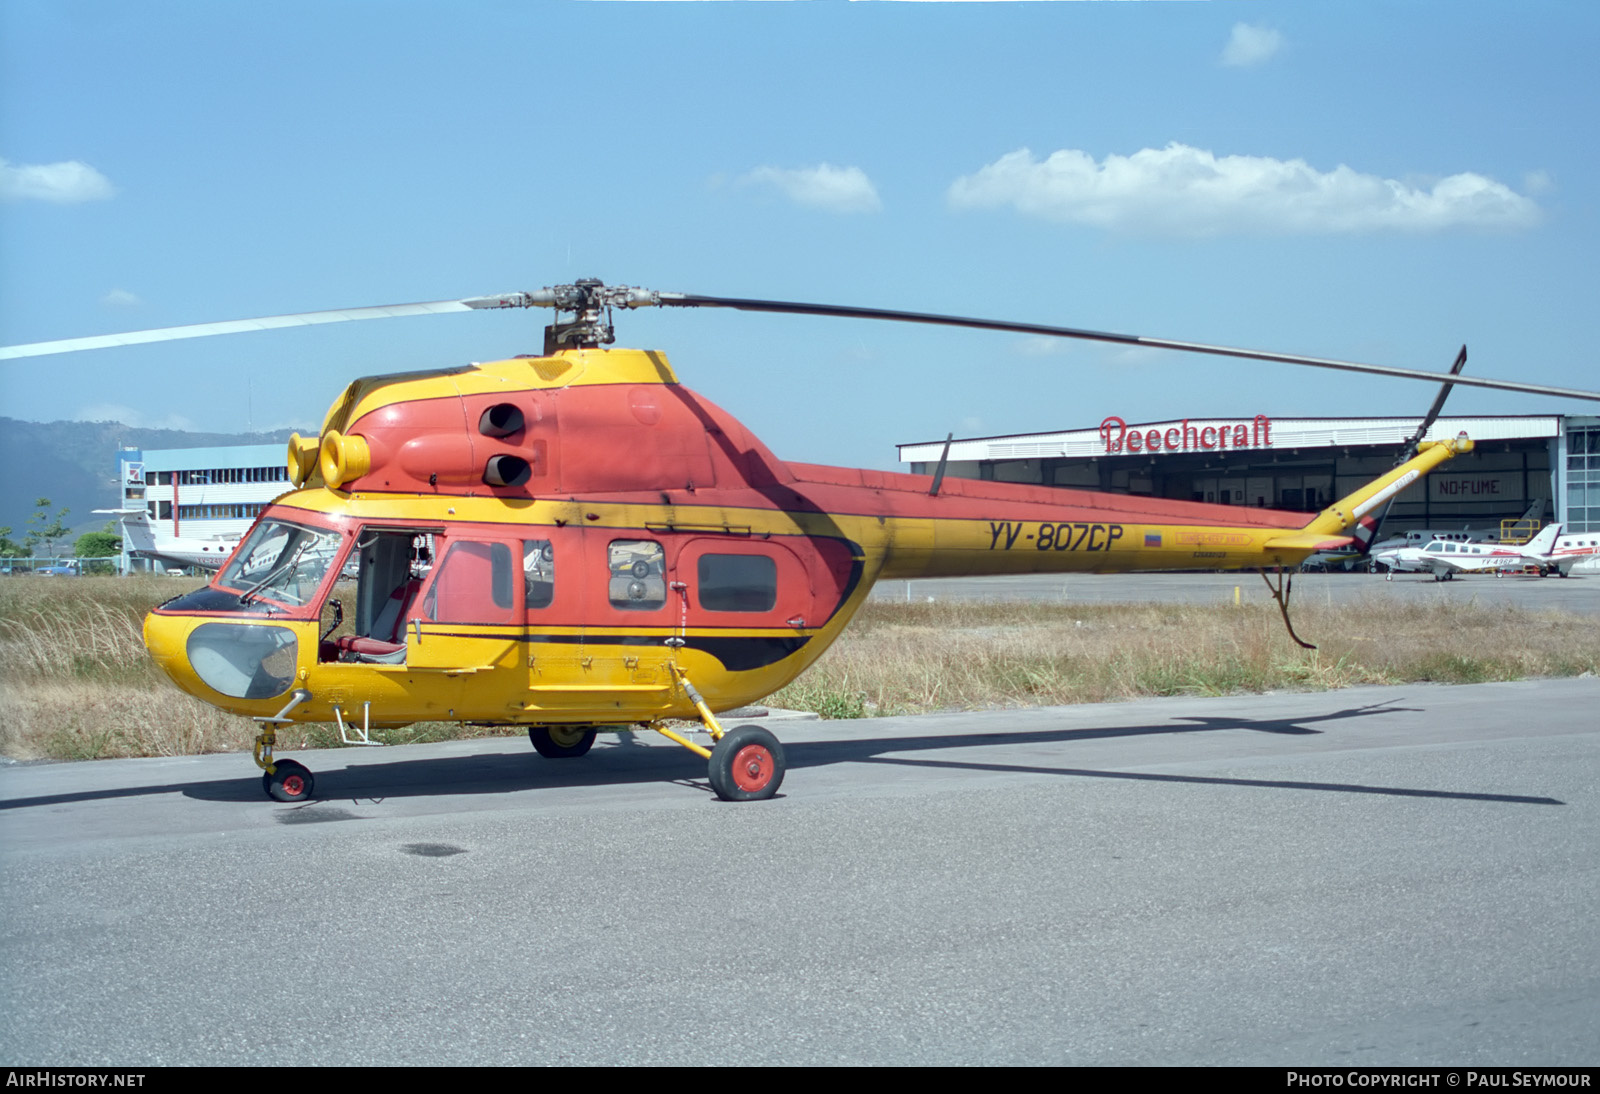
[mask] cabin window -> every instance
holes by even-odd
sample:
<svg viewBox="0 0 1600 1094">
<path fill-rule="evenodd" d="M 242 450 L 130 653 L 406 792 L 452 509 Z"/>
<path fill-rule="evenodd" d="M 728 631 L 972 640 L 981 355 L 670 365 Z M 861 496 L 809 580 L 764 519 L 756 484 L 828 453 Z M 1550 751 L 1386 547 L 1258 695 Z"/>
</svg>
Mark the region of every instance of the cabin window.
<svg viewBox="0 0 1600 1094">
<path fill-rule="evenodd" d="M 664 549 L 656 541 L 618 540 L 611 543 L 608 550 L 608 596 L 612 606 L 619 609 L 641 611 L 658 609 L 665 604 L 666 594 Z"/>
<path fill-rule="evenodd" d="M 513 608 L 511 549 L 507 544 L 466 541 L 452 544 L 425 599 L 423 612 L 433 622 L 486 623 L 511 623 L 510 614 Z"/>
<path fill-rule="evenodd" d="M 548 607 L 553 601 L 555 574 L 555 557 L 553 545 L 550 540 L 524 540 L 523 545 L 523 562 L 526 608 L 531 610 Z"/>
<path fill-rule="evenodd" d="M 700 608 L 713 611 L 744 612 L 765 612 L 773 610 L 777 599 L 777 574 L 775 561 L 768 556 L 748 554 L 706 554 L 699 557 L 697 592 Z"/>
</svg>

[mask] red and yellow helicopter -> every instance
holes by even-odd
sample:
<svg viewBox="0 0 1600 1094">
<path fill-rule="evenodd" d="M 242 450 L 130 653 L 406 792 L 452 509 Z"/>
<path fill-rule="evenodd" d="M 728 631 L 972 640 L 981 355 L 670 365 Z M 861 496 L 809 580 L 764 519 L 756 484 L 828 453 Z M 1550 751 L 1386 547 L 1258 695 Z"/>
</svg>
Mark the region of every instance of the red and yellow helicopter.
<svg viewBox="0 0 1600 1094">
<path fill-rule="evenodd" d="M 661 352 L 613 348 L 612 309 L 651 306 L 705 307 L 916 322 L 1106 341 L 1440 381 L 1493 388 L 1600 400 L 1596 393 L 1456 376 L 1413 370 L 1039 325 L 883 310 L 667 293 L 583 281 L 531 293 L 293 315 L 10 347 L 0 358 L 314 323 L 487 308 L 552 307 L 573 317 L 546 328 L 545 352 L 452 369 L 357 379 L 331 405 L 318 437 L 292 437 L 287 456 L 293 489 L 269 505 L 211 584 L 152 610 L 143 630 L 152 657 L 183 691 L 261 723 L 255 754 L 268 796 L 293 803 L 313 795 L 312 772 L 273 753 L 277 726 L 334 721 L 346 740 L 366 741 L 372 728 L 438 720 L 526 727 L 541 756 L 566 759 L 586 754 L 599 731 L 650 728 L 708 759 L 710 784 L 724 801 L 771 798 L 785 777 L 782 745 L 760 726 L 722 727 L 716 715 L 755 701 L 792 681 L 833 643 L 879 579 L 935 576 L 1293 567 L 1313 552 L 1364 544 L 1380 507 L 1420 476 L 1473 445 L 1469 438 L 1420 443 L 1402 464 L 1316 515 L 960 479 L 857 470 L 782 461 L 728 413 L 682 385 Z M 356 589 L 349 627 L 334 585 L 353 572 Z M 697 719 L 712 740 L 708 749 L 667 723 Z"/>
</svg>

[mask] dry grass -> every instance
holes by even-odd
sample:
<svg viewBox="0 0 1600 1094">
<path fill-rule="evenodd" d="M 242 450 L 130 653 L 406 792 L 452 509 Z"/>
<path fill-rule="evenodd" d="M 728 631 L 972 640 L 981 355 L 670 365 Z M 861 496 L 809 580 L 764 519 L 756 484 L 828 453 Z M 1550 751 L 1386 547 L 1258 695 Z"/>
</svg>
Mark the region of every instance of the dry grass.
<svg viewBox="0 0 1600 1094">
<path fill-rule="evenodd" d="M 807 673 L 769 701 L 834 717 L 1101 701 L 1142 696 L 1324 688 L 1424 680 L 1457 683 L 1600 672 L 1600 634 L 1587 617 L 1452 604 L 1407 605 L 1378 599 L 1350 606 L 1307 605 L 1296 612 L 1296 628 L 1323 648 L 1302 652 L 1287 639 L 1275 609 L 1153 604 L 1081 605 L 969 602 L 907 604 L 871 601 L 842 639 Z M 252 722 L 216 710 L 178 691 L 156 669 L 142 648 L 141 620 L 148 608 L 197 584 L 162 577 L 49 579 L 0 578 L 0 753 L 18 759 L 164 755 L 248 749 L 257 731 Z M 506 732 L 429 723 L 386 734 L 392 743 Z M 332 727 L 302 726 L 280 731 L 280 750 L 336 744 Z"/>
<path fill-rule="evenodd" d="M 1275 607 L 1142 604 L 1061 605 L 988 602 L 869 603 L 838 643 L 804 676 L 770 698 L 774 705 L 814 710 L 831 718 L 963 709 L 1098 702 L 1139 696 L 1328 689 L 1354 685 L 1419 681 L 1458 683 L 1578 674 L 1600 670 L 1600 636 L 1589 619 L 1566 613 L 1539 613 L 1456 604 L 1428 606 L 1376 600 L 1349 605 L 1302 606 L 1295 611 L 1296 629 L 1321 647 L 1305 651 L 1290 642 Z"/>
</svg>

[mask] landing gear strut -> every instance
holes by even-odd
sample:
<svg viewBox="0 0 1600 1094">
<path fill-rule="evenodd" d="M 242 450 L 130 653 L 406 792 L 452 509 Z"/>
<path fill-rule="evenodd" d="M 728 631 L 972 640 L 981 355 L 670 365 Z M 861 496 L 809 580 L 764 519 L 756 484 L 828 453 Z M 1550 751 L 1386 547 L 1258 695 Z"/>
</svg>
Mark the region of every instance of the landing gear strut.
<svg viewBox="0 0 1600 1094">
<path fill-rule="evenodd" d="M 262 782 L 263 790 L 269 798 L 280 802 L 295 803 L 309 800 L 313 794 L 314 778 L 308 768 L 294 760 L 276 760 L 273 755 L 276 726 L 293 721 L 287 716 L 295 707 L 312 699 L 311 693 L 304 689 L 296 689 L 291 695 L 288 703 L 274 717 L 258 716 L 253 719 L 261 725 L 261 732 L 254 741 L 253 757 L 257 766 L 263 770 Z"/>
<path fill-rule="evenodd" d="M 708 782 L 722 801 L 753 801 L 772 798 L 781 786 L 786 770 L 786 761 L 783 749 L 775 736 L 763 728 L 747 725 L 725 732 L 703 698 L 680 668 L 674 671 L 685 694 L 694 705 L 707 732 L 712 738 L 713 748 L 708 750 L 657 721 L 650 723 L 648 727 L 708 760 Z"/>
</svg>

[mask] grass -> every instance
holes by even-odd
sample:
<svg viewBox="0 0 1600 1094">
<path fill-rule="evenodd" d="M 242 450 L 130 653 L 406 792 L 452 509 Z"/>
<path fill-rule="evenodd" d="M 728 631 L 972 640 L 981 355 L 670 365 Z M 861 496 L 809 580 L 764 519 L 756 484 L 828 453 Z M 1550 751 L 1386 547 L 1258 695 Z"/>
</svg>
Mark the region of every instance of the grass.
<svg viewBox="0 0 1600 1094">
<path fill-rule="evenodd" d="M 1573 614 L 1482 608 L 1470 603 L 1396 604 L 1378 596 L 1371 602 L 1296 607 L 1296 629 L 1321 647 L 1303 651 L 1288 639 L 1275 607 L 1157 604 L 1033 604 L 972 601 L 921 603 L 871 602 L 837 644 L 799 680 L 770 697 L 769 702 L 835 717 L 1108 701 L 1146 696 L 1326 689 L 1417 681 L 1467 683 L 1600 672 L 1600 637 L 1591 620 Z"/>
<path fill-rule="evenodd" d="M 1397 604 L 1376 595 L 1371 602 L 1342 605 L 1301 604 L 1294 613 L 1297 630 L 1322 648 L 1303 651 L 1289 641 L 1274 607 L 1149 604 L 1035 604 L 1004 602 L 868 603 L 842 638 L 803 676 L 768 699 L 770 704 L 814 711 L 829 719 L 935 711 L 1096 702 L 1147 696 L 1323 689 L 1416 681 L 1464 683 L 1600 672 L 1600 631 L 1589 617 L 1456 603 Z M 135 578 L 0 578 L 0 753 L 16 759 L 70 759 L 248 750 L 257 730 L 251 721 L 221 712 L 176 690 L 142 649 L 141 618 L 151 606 L 196 586 L 196 582 L 151 576 Z M 374 733 L 390 744 L 521 732 L 431 723 Z M 332 726 L 285 726 L 278 739 L 281 751 L 330 746 L 338 741 Z"/>
</svg>

